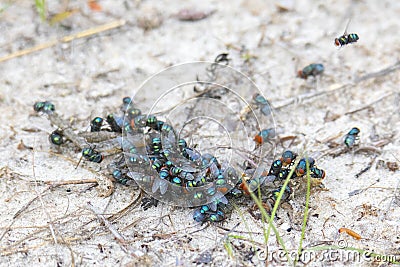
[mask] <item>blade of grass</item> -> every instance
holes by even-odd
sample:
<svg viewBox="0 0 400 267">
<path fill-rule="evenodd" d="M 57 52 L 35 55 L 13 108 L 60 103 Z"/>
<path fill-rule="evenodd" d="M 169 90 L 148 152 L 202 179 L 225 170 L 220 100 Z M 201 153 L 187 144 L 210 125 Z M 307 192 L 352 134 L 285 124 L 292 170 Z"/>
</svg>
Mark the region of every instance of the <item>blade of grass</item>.
<svg viewBox="0 0 400 267">
<path fill-rule="evenodd" d="M 271 220 L 262 204 L 262 201 L 252 192 L 250 192 L 250 195 L 260 210 L 261 213 L 263 217 L 267 219 L 267 221 L 269 221 L 269 229 L 273 228 L 272 229 L 274 232 L 278 241 L 278 242 L 286 253 L 285 254 L 288 261 L 291 265 L 292 262 L 288 252 L 282 238 L 280 237 L 279 233 Z M 268 245 L 269 233 L 265 233 L 265 231 L 264 232 L 265 245 L 267 249 L 268 247 Z M 263 226 L 264 228 L 264 223 Z"/>
<path fill-rule="evenodd" d="M 310 191 L 311 185 L 310 168 L 309 164 L 308 157 L 306 157 L 306 171 L 307 183 L 306 200 L 304 213 L 302 226 L 301 237 L 299 243 L 297 254 L 294 264 L 296 266 L 298 260 L 301 254 L 302 250 L 303 241 L 305 236 L 305 232 L 307 223 L 309 209 Z"/>
<path fill-rule="evenodd" d="M 233 252 L 233 248 L 231 243 L 230 240 L 229 236 L 228 236 L 225 241 L 224 243 L 224 247 L 228 254 L 229 258 L 233 259 L 232 258 L 234 257 Z"/>
<path fill-rule="evenodd" d="M 243 215 L 243 214 L 240 209 L 239 209 L 235 203 L 233 203 L 234 210 L 235 209 L 238 213 L 240 218 L 243 222 L 247 231 L 249 232 L 250 240 L 252 240 L 253 243 L 254 241 L 253 236 L 252 236 L 250 227 L 249 226 Z M 254 244 L 253 247 L 254 249 Z"/>
<path fill-rule="evenodd" d="M 2 13 L 8 8 L 11 6 L 11 3 L 4 3 L 6 4 L 1 4 L 4 6 L 0 7 L 0 16 L 1 14 Z"/>
<path fill-rule="evenodd" d="M 294 171 L 296 168 L 299 162 L 297 159 L 294 165 L 288 175 L 279 193 L 274 205 L 273 209 L 271 213 L 271 217 L 269 219 L 269 225 L 270 225 L 267 231 L 267 235 L 269 238 L 272 222 L 273 218 L 274 218 L 281 200 L 288 184 L 290 180 L 293 175 Z"/>
<path fill-rule="evenodd" d="M 45 0 L 35 0 L 35 3 L 36 9 L 40 17 L 43 22 L 46 21 L 46 9 L 45 4 L 46 6 Z"/>
</svg>

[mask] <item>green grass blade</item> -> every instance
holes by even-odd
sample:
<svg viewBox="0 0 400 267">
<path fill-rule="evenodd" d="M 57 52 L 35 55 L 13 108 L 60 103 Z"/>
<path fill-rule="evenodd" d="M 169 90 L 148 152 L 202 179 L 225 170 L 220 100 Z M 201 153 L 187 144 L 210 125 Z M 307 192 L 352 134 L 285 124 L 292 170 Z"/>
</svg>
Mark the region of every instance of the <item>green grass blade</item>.
<svg viewBox="0 0 400 267">
<path fill-rule="evenodd" d="M 42 21 L 46 21 L 46 7 L 45 7 L 46 5 L 45 0 L 35 0 L 35 3 L 36 9 Z"/>
<path fill-rule="evenodd" d="M 305 236 L 305 232 L 307 223 L 309 209 L 310 191 L 311 185 L 310 168 L 308 160 L 308 157 L 306 157 L 306 171 L 307 183 L 306 200 L 304 213 L 302 227 L 301 236 L 298 248 L 297 255 L 294 265 L 296 266 L 298 260 L 301 254 L 303 246 L 303 241 Z"/>
<path fill-rule="evenodd" d="M 272 229 L 274 232 L 278 241 L 282 248 L 286 253 L 286 257 L 289 263 L 291 264 L 292 262 L 288 252 L 282 238 L 280 237 L 279 233 L 276 228 L 273 224 L 273 222 L 269 216 L 268 216 L 267 212 L 263 206 L 261 200 L 252 192 L 250 192 L 250 195 L 260 210 L 261 213 L 263 217 L 267 220 L 269 225 L 268 229 Z M 265 231 L 264 232 L 264 238 L 266 249 L 268 246 L 268 241 L 270 233 L 265 233 Z M 263 228 L 265 229 L 264 224 L 263 222 Z"/>
</svg>

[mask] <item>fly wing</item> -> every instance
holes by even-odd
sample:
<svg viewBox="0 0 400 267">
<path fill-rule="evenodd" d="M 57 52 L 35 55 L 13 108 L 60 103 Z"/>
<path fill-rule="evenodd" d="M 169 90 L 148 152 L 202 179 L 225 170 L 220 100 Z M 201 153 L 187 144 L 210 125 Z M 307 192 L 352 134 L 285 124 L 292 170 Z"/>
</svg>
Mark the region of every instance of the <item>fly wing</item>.
<svg viewBox="0 0 400 267">
<path fill-rule="evenodd" d="M 269 105 L 265 105 L 261 107 L 261 112 L 266 116 L 272 115 L 271 114 L 271 110 Z"/>
<path fill-rule="evenodd" d="M 350 17 L 345 28 L 344 34 L 342 35 L 346 36 L 347 34 L 347 30 L 349 25 L 351 21 L 351 19 Z"/>
<path fill-rule="evenodd" d="M 158 179 L 156 178 L 153 184 L 152 189 L 152 193 L 155 193 L 158 189 L 159 187 L 160 189 L 160 183 L 161 179 L 159 177 Z"/>
<path fill-rule="evenodd" d="M 194 176 L 192 173 L 185 171 L 183 171 L 180 176 L 182 176 L 180 177 L 190 181 L 194 180 L 195 177 Z"/>
<path fill-rule="evenodd" d="M 202 163 L 201 156 L 200 152 L 199 152 L 194 149 L 185 148 L 186 153 L 189 155 L 190 161 L 191 166 L 197 166 L 195 167 L 201 166 Z"/>
<path fill-rule="evenodd" d="M 217 191 L 210 199 L 212 201 L 208 204 L 211 210 L 216 211 L 218 203 L 228 204 L 228 200 L 221 192 Z"/>
<path fill-rule="evenodd" d="M 220 171 L 217 166 L 213 161 L 210 165 L 210 171 L 213 178 L 217 178 L 219 176 L 220 172 Z"/>
<path fill-rule="evenodd" d="M 202 178 L 206 177 L 206 169 L 197 173 L 196 174 L 195 181 L 198 182 L 202 180 Z"/>
<path fill-rule="evenodd" d="M 159 186 L 161 194 L 165 194 L 168 188 L 168 186 L 169 182 L 166 180 L 160 179 L 160 188 Z"/>
</svg>

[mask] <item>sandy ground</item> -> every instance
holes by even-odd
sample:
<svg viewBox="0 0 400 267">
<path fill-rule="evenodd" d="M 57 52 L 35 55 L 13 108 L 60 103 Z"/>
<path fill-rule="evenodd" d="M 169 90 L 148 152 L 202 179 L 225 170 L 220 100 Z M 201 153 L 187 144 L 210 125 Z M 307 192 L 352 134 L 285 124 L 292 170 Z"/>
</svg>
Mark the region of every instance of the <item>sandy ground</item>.
<svg viewBox="0 0 400 267">
<path fill-rule="evenodd" d="M 306 152 L 317 159 L 318 166 L 326 171 L 325 186 L 327 190 L 313 192 L 310 201 L 310 213 L 303 243 L 303 247 L 324 246 L 332 242 L 385 255 L 396 255 L 400 262 L 400 204 L 398 188 L 400 174 L 386 167 L 387 161 L 400 163 L 399 142 L 400 116 L 399 71 L 357 82 L 357 78 L 390 67 L 400 60 L 400 20 L 400 3 L 396 1 L 353 1 L 339 0 L 317 1 L 294 0 L 292 10 L 280 13 L 275 2 L 258 0 L 240 1 L 177 1 L 168 5 L 157 1 L 105 1 L 100 1 L 103 12 L 91 11 L 85 1 L 69 1 L 68 8 L 79 10 L 70 17 L 52 26 L 41 21 L 31 1 L 2 1 L 0 5 L 0 59 L 13 53 L 111 22 L 126 22 L 122 26 L 83 38 L 56 44 L 40 51 L 7 60 L 0 60 L 0 229 L 0 266 L 23 266 L 114 265 L 187 266 L 211 259 L 211 264 L 219 266 L 263 265 L 256 253 L 249 261 L 253 240 L 261 253 L 264 241 L 262 223 L 250 216 L 244 203 L 220 226 L 243 238 L 227 238 L 228 231 L 214 225 L 206 227 L 192 221 L 192 211 L 163 205 L 144 211 L 133 204 L 140 191 L 116 184 L 114 194 L 104 199 L 92 185 L 69 185 L 52 188 L 34 181 L 52 181 L 90 179 L 98 177 L 85 168 L 74 169 L 80 153 L 60 153 L 48 143 L 48 134 L 53 128 L 44 117 L 35 115 L 31 107 L 35 101 L 51 100 L 59 112 L 79 129 L 87 127 L 89 118 L 115 110 L 124 96 L 131 95 L 145 79 L 171 65 L 200 60 L 212 60 L 221 52 L 230 52 L 231 65 L 252 78 L 275 108 L 274 117 L 280 137 L 298 136 L 290 148 L 298 152 Z M 298 191 L 294 198 L 280 208 L 275 224 L 289 251 L 298 251 L 304 207 L 304 191 Z M 363 152 L 347 152 L 335 157 L 329 145 L 342 144 L 342 137 L 355 125 L 361 129 L 360 142 Z M 330 258 L 312 262 L 311 266 L 344 265 L 388 265 L 375 259 L 347 259 L 343 249 Z M 313 62 L 325 64 L 325 73 L 321 78 L 304 80 L 296 78 L 296 71 Z M 360 42 L 339 49 L 333 45 L 334 38 L 343 34 L 348 18 L 352 18 L 348 31 L 359 34 Z M 188 22 L 178 20 L 176 14 L 183 7 L 214 13 L 203 20 Z M 110 218 L 113 228 L 123 235 L 128 252 L 86 204 L 90 201 L 96 212 Z M 61 1 L 49 1 L 48 16 L 64 11 Z M 352 229 L 362 236 L 361 241 L 337 232 L 340 227 Z M 270 257 L 278 251 L 279 246 L 273 233 L 268 242 Z M 314 97 L 296 97 L 322 91 L 331 91 Z M 137 101 L 151 102 L 154 96 L 150 94 Z M 277 145 L 277 153 L 281 153 L 289 144 Z M 270 265 L 281 265 L 279 259 L 270 259 Z M 21 148 L 20 141 L 35 150 Z M 119 212 L 129 206 L 127 213 Z M 369 166 L 368 171 L 356 175 Z M 251 99 L 250 91 L 244 98 Z"/>
</svg>

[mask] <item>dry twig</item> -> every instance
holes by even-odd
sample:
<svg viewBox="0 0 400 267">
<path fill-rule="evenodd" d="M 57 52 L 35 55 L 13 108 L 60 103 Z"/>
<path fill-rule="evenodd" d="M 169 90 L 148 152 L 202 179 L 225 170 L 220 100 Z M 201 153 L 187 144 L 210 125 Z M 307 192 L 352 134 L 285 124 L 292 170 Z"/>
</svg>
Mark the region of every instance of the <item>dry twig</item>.
<svg viewBox="0 0 400 267">
<path fill-rule="evenodd" d="M 144 255 L 143 251 L 135 250 L 133 248 L 128 245 L 124 237 L 117 230 L 107 219 L 104 215 L 100 214 L 100 213 L 89 201 L 88 204 L 88 208 L 97 216 L 99 220 L 101 220 L 104 224 L 106 226 L 116 239 L 117 241 L 120 245 L 124 252 L 125 252 L 135 257 L 140 257 Z"/>
<path fill-rule="evenodd" d="M 23 56 L 29 54 L 52 47 L 60 43 L 68 43 L 76 39 L 85 38 L 99 33 L 117 28 L 125 25 L 126 21 L 124 20 L 119 20 L 108 23 L 92 28 L 85 30 L 75 34 L 69 35 L 59 39 L 51 41 L 26 49 L 15 52 L 8 55 L 0 58 L 0 63 L 11 59 Z"/>
</svg>

